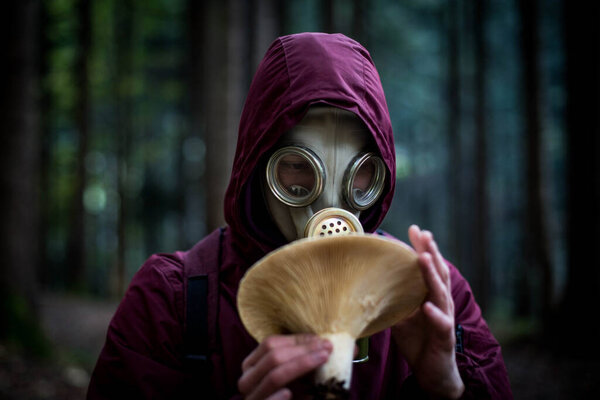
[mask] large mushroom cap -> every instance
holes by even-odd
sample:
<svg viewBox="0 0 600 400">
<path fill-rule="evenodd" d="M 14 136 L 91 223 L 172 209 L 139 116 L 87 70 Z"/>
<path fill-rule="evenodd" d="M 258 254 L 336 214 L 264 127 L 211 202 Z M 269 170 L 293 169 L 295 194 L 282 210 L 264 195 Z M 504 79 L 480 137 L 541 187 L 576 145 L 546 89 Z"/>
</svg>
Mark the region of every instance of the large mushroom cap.
<svg viewBox="0 0 600 400">
<path fill-rule="evenodd" d="M 417 263 L 417 255 L 411 248 L 398 241 L 367 234 L 299 240 L 270 253 L 249 269 L 240 284 L 238 296 L 238 309 L 243 323 L 251 335 L 259 342 L 272 334 L 297 333 L 346 333 L 355 338 L 371 335 L 390 326 L 411 314 L 425 300 L 426 288 Z"/>
</svg>

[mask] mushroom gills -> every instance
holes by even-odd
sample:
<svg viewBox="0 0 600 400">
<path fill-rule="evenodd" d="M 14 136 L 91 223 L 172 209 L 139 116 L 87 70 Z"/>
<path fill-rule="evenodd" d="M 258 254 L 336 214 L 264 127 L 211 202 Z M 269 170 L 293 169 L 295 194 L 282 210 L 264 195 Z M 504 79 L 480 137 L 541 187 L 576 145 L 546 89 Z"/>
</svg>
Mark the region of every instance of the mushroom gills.
<svg viewBox="0 0 600 400">
<path fill-rule="evenodd" d="M 423 302 L 427 292 L 418 264 L 418 258 L 414 250 L 399 241 L 368 234 L 352 234 L 347 236 L 302 239 L 291 243 L 268 254 L 251 267 L 240 282 L 237 300 L 240 318 L 248 332 L 259 342 L 272 335 L 288 333 L 313 333 L 329 340 L 333 345 L 333 350 L 327 362 L 315 371 L 317 399 L 348 398 L 351 383 L 354 351 L 356 340 L 370 336 L 406 318 Z"/>
</svg>

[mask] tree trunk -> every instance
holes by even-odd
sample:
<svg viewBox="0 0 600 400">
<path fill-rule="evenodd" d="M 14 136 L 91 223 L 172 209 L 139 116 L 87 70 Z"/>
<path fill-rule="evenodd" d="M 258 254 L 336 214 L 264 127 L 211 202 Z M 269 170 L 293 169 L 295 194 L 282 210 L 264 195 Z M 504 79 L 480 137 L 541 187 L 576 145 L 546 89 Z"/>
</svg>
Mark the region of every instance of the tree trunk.
<svg viewBox="0 0 600 400">
<path fill-rule="evenodd" d="M 9 69 L 2 75 L 5 81 L 2 86 L 0 109 L 3 131 L 0 142 L 0 175 L 2 190 L 0 205 L 3 215 L 0 225 L 0 252 L 2 259 L 0 266 L 0 338 L 14 340 L 28 346 L 36 323 L 38 284 L 36 273 L 38 259 L 39 177 L 39 121 L 38 100 L 39 87 L 37 52 L 39 1 L 24 0 L 16 2 L 8 2 L 2 12 L 2 28 L 5 40 L 4 54 L 6 58 L 5 66 Z"/>
<path fill-rule="evenodd" d="M 47 248 L 49 241 L 50 205 L 47 197 L 50 192 L 50 151 L 51 135 L 50 120 L 49 116 L 51 105 L 51 97 L 48 90 L 40 90 L 39 109 L 39 135 L 40 139 L 39 160 L 39 189 L 43 194 L 39 200 L 39 225 L 38 236 L 39 240 L 38 255 L 38 265 L 37 276 L 41 287 L 44 287 L 48 282 L 51 275 L 47 263 Z M 49 25 L 48 4 L 42 3 L 40 10 L 38 40 L 39 45 L 38 49 L 39 65 L 39 79 L 43 82 L 46 78 L 49 72 L 49 58 L 51 47 L 51 43 L 46 34 Z"/>
<path fill-rule="evenodd" d="M 200 3 L 190 1 L 189 6 L 190 14 L 191 62 L 190 81 L 191 133 L 197 142 L 203 140 L 207 154 L 204 160 L 205 170 L 203 176 L 198 178 L 203 182 L 205 189 L 205 207 L 203 213 L 206 217 L 206 229 L 210 231 L 224 224 L 224 196 L 229 180 L 236 145 L 239 121 L 244 99 L 254 72 L 269 44 L 275 39 L 279 27 L 280 13 L 284 6 L 277 0 L 253 0 L 250 4 L 239 0 L 231 0 L 224 2 L 212 0 Z"/>
<path fill-rule="evenodd" d="M 278 35 L 283 35 L 288 33 L 287 30 L 289 25 L 288 14 L 288 2 L 285 0 L 274 0 L 276 3 L 276 12 L 278 24 Z"/>
<path fill-rule="evenodd" d="M 542 158 L 543 149 L 541 136 L 540 91 L 540 82 L 538 24 L 538 9 L 536 0 L 520 0 L 519 5 L 521 20 L 521 52 L 526 129 L 525 135 L 526 187 L 526 216 L 524 229 L 526 244 L 526 266 L 537 271 L 541 279 L 541 296 L 539 305 L 543 321 L 548 321 L 552 300 L 552 273 L 545 212 L 546 203 L 543 191 Z M 528 275 L 531 271 L 522 271 Z"/>
<path fill-rule="evenodd" d="M 368 44 L 367 31 L 366 26 L 368 26 L 368 12 L 369 8 L 367 5 L 367 0 L 353 0 L 352 27 L 352 32 L 353 38 L 363 45 L 368 48 Z"/>
<path fill-rule="evenodd" d="M 255 0 L 256 6 L 251 25 L 250 30 L 255 31 L 254 38 L 255 39 L 252 43 L 252 56 L 249 70 L 251 78 L 248 83 L 248 88 L 259 64 L 271 43 L 279 36 L 284 33 L 285 19 L 284 2 L 279 0 Z"/>
<path fill-rule="evenodd" d="M 203 187 L 206 187 L 206 177 L 200 172 L 206 167 L 205 148 L 206 114 L 204 77 L 206 73 L 204 60 L 207 58 L 205 21 L 206 1 L 188 0 L 187 10 L 188 24 L 189 62 L 188 67 L 189 109 L 189 128 L 185 139 L 186 153 L 189 152 L 184 169 L 185 189 L 185 246 L 190 247 L 205 234 L 205 226 L 199 222 L 205 220 L 207 210 L 203 203 L 207 201 Z"/>
<path fill-rule="evenodd" d="M 446 29 L 442 36 L 447 39 L 448 50 L 447 57 L 447 95 L 448 113 L 447 117 L 449 161 L 447 171 L 450 184 L 450 221 L 448 234 L 450 250 L 449 254 L 453 262 L 462 265 L 461 248 L 460 244 L 461 240 L 465 240 L 460 233 L 462 224 L 461 218 L 462 198 L 462 193 L 460 179 L 460 172 L 462 164 L 462 158 L 460 130 L 460 114 L 461 108 L 459 62 L 459 47 L 458 6 L 456 0 L 449 0 Z"/>
<path fill-rule="evenodd" d="M 206 146 L 206 207 L 207 227 L 209 231 L 224 224 L 224 195 L 229 181 L 237 137 L 239 120 L 247 88 L 247 77 L 249 61 L 248 53 L 245 51 L 248 44 L 245 40 L 248 18 L 245 18 L 242 0 L 230 0 L 226 2 L 206 1 L 205 24 L 205 57 L 204 61 L 205 77 L 203 84 L 206 122 L 204 138 Z"/>
<path fill-rule="evenodd" d="M 566 291 L 557 325 L 560 335 L 557 346 L 564 350 L 590 357 L 597 357 L 599 350 L 598 346 L 583 346 L 571 345 L 575 329 L 578 343 L 594 343 L 600 335 L 600 329 L 594 315 L 600 304 L 597 292 L 600 282 L 600 270 L 595 252 L 600 242 L 600 63 L 600 28 L 597 21 L 600 17 L 600 4 L 596 2 L 582 3 L 564 1 L 564 9 L 567 95 L 566 114 L 567 140 L 567 198 L 568 264 Z"/>
<path fill-rule="evenodd" d="M 322 20 L 323 32 L 329 33 L 333 33 L 335 28 L 335 19 L 334 0 L 321 0 L 321 14 Z"/>
<path fill-rule="evenodd" d="M 89 123 L 89 95 L 88 72 L 88 56 L 90 51 L 91 31 L 91 9 L 90 0 L 80 0 L 78 6 L 78 39 L 79 39 L 75 69 L 77 84 L 78 100 L 75 109 L 75 118 L 78 135 L 78 144 L 75 179 L 73 183 L 74 193 L 71 215 L 70 236 L 69 240 L 67 266 L 67 286 L 72 290 L 82 290 L 85 283 L 85 248 L 86 244 L 85 235 L 85 212 L 83 198 L 86 185 L 86 178 L 85 159 L 88 149 Z"/>
<path fill-rule="evenodd" d="M 473 243 L 473 253 L 476 269 L 474 285 L 474 291 L 481 309 L 485 311 L 488 307 L 490 271 L 489 272 L 488 238 L 487 231 L 489 227 L 488 215 L 487 182 L 487 158 L 486 95 L 486 57 L 485 30 L 487 1 L 483 0 L 475 1 L 475 29 L 474 33 L 475 43 L 475 96 L 476 100 L 475 111 L 475 127 L 476 131 L 475 144 L 475 208 L 474 212 L 475 220 Z"/>
<path fill-rule="evenodd" d="M 204 98 L 206 122 L 205 128 L 206 160 L 205 179 L 206 185 L 206 207 L 207 229 L 210 231 L 222 225 L 224 221 L 223 201 L 231 167 L 229 149 L 233 145 L 228 137 L 226 118 L 227 96 L 228 87 L 227 83 L 228 61 L 227 56 L 228 34 L 228 12 L 227 2 L 207 1 L 204 23 L 206 44 L 204 56 L 205 75 L 204 79 Z"/>
<path fill-rule="evenodd" d="M 132 57 L 133 25 L 133 0 L 122 0 L 116 4 L 115 10 L 116 36 L 116 72 L 114 92 L 115 97 L 117 126 L 115 130 L 117 147 L 117 178 L 118 192 L 120 201 L 117 228 L 118 241 L 116 267 L 116 296 L 120 298 L 125 290 L 125 269 L 127 241 L 126 237 L 130 199 L 128 194 L 129 190 L 127 183 L 129 164 L 129 157 L 133 127 L 132 114 L 133 109 L 131 95 L 133 61 Z"/>
</svg>

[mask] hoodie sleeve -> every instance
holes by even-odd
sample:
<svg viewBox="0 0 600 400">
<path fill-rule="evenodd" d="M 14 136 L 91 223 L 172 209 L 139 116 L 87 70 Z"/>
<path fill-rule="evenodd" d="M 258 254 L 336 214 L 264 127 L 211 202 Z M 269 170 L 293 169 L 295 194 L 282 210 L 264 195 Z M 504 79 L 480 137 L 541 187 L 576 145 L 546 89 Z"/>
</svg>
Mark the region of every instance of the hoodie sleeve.
<svg viewBox="0 0 600 400">
<path fill-rule="evenodd" d="M 507 372 L 503 359 L 500 346 L 492 334 L 482 316 L 481 311 L 475 300 L 471 289 L 468 283 L 455 267 L 450 265 L 452 288 L 452 294 L 455 304 L 455 324 L 463 327 L 463 351 L 457 351 L 456 358 L 460 373 L 466 388 L 463 399 L 513 399 Z"/>
<path fill-rule="evenodd" d="M 108 328 L 105 346 L 101 352 L 92 376 L 87 395 L 87 399 L 144 398 L 178 398 L 187 378 L 181 359 L 183 340 L 183 283 L 181 263 L 174 256 L 156 255 L 150 258 L 135 275 Z"/>
</svg>

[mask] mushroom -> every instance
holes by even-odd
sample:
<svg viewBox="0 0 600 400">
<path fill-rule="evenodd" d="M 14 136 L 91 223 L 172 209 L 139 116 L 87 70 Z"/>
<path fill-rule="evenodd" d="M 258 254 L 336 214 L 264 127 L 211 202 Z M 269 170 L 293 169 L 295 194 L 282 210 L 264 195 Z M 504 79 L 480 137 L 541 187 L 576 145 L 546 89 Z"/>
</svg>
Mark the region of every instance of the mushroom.
<svg viewBox="0 0 600 400">
<path fill-rule="evenodd" d="M 353 351 L 356 339 L 374 334 L 404 319 L 417 309 L 426 296 L 427 290 L 418 265 L 416 253 L 408 246 L 398 241 L 371 234 L 354 234 L 345 236 L 300 239 L 269 253 L 250 268 L 241 281 L 237 301 L 240 317 L 248 332 L 259 342 L 272 334 L 313 333 L 329 340 L 333 345 L 333 350 L 327 362 L 317 369 L 315 378 L 318 393 L 348 393 L 351 380 Z"/>
</svg>

